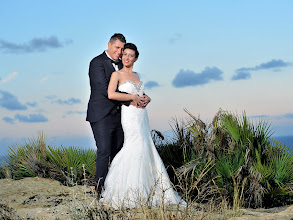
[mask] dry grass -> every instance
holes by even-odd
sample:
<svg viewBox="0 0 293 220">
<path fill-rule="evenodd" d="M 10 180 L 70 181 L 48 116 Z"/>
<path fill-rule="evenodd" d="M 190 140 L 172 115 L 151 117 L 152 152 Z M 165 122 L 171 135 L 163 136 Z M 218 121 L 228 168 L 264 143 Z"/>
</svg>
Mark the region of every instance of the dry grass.
<svg viewBox="0 0 293 220">
<path fill-rule="evenodd" d="M 93 220 L 108 219 L 141 219 L 156 220 L 160 219 L 177 220 L 195 220 L 193 219 L 206 220 L 227 219 L 231 217 L 241 216 L 243 214 L 238 210 L 231 210 L 225 198 L 218 197 L 217 188 L 210 187 L 208 183 L 202 184 L 202 179 L 210 168 L 211 164 L 210 164 L 198 174 L 198 178 L 191 178 L 185 171 L 178 176 L 179 184 L 173 187 L 181 190 L 181 197 L 187 202 L 186 206 L 178 205 L 167 205 L 163 204 L 156 206 L 150 206 L 147 199 L 139 199 L 138 195 L 136 208 L 129 208 L 121 206 L 119 209 L 115 209 L 109 205 L 98 202 L 95 196 L 94 188 L 92 188 L 93 193 L 89 195 L 86 191 L 87 185 L 84 183 L 85 191 L 72 192 L 76 197 L 79 193 L 79 197 L 84 196 L 84 200 L 82 206 L 76 204 L 74 200 L 69 208 L 72 219 L 89 219 Z M 200 193 L 195 197 L 191 197 L 191 191 L 196 190 Z M 84 171 L 84 178 L 83 182 L 86 183 L 87 181 Z M 196 176 L 195 175 L 194 169 L 192 177 Z M 200 203 L 199 201 L 205 201 L 204 203 Z"/>
</svg>

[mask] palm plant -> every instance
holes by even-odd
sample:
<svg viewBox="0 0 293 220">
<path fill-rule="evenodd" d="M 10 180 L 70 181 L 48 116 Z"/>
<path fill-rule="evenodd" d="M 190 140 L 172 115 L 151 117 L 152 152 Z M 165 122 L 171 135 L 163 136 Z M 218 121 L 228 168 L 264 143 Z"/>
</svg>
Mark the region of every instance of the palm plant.
<svg viewBox="0 0 293 220">
<path fill-rule="evenodd" d="M 42 132 L 37 139 L 30 139 L 23 145 L 19 145 L 11 146 L 7 156 L 5 159 L 11 171 L 11 174 L 14 179 L 20 179 L 26 177 L 34 177 L 36 176 L 55 179 L 68 184 L 72 184 L 76 182 L 80 182 L 84 177 L 84 167 L 89 184 L 94 183 L 95 163 L 96 154 L 94 149 L 84 149 L 77 147 L 57 147 L 47 146 L 45 136 Z"/>
<path fill-rule="evenodd" d="M 248 151 L 243 151 L 243 149 L 235 149 L 234 151 L 230 151 L 223 153 L 218 153 L 215 166 L 218 178 L 215 182 L 217 187 L 228 200 L 233 201 L 233 209 L 237 209 L 242 206 L 244 198 L 244 189 L 246 185 L 247 177 L 245 174 L 245 170 L 247 166 L 247 159 Z"/>
<path fill-rule="evenodd" d="M 0 179 L 2 179 L 6 178 L 4 167 L 5 166 L 1 166 L 0 169 Z"/>
<path fill-rule="evenodd" d="M 73 182 L 80 181 L 83 177 L 83 164 L 88 176 L 92 179 L 95 173 L 95 162 L 96 154 L 94 149 L 84 149 L 77 147 L 70 146 L 68 147 L 64 147 L 62 146 L 57 148 L 56 147 L 48 146 L 47 154 L 50 163 L 57 167 L 59 171 L 64 172 L 67 176 L 71 176 L 71 180 L 73 177 Z M 67 182 L 69 181 L 67 177 Z"/>
<path fill-rule="evenodd" d="M 262 162 L 258 153 L 256 159 L 253 164 L 253 172 L 258 173 L 259 177 L 258 181 L 261 186 L 264 190 L 263 197 L 263 202 L 265 206 L 270 206 L 273 200 L 275 205 L 281 205 L 287 202 L 292 202 L 293 188 L 293 152 L 288 149 L 285 145 L 278 140 L 274 139 L 275 140 L 271 140 L 266 153 L 266 159 Z"/>
<path fill-rule="evenodd" d="M 248 207 L 251 203 L 255 206 L 267 205 L 264 199 L 272 194 L 281 196 L 282 195 L 292 195 L 292 159 L 293 161 L 292 153 L 287 152 L 285 146 L 281 144 L 281 142 L 270 140 L 273 133 L 268 122 L 264 121 L 260 121 L 256 126 L 251 122 L 248 119 L 244 111 L 242 118 L 240 118 L 230 113 L 224 112 L 222 115 L 222 129 L 227 132 L 234 143 L 233 146 L 233 157 L 236 158 L 239 163 L 246 161 L 241 168 L 241 178 L 243 182 L 247 182 L 247 192 L 245 196 Z M 241 152 L 242 156 L 238 157 L 238 152 Z M 248 153 L 244 158 L 245 152 Z"/>
<path fill-rule="evenodd" d="M 18 179 L 25 177 L 32 177 L 36 176 L 36 173 L 40 173 L 42 177 L 46 172 L 47 167 L 43 166 L 42 162 L 46 162 L 46 155 L 44 151 L 46 149 L 45 138 L 43 134 L 40 134 L 38 139 L 30 139 L 23 145 L 16 144 L 15 146 L 10 146 L 8 154 L 5 159 L 11 170 L 13 178 Z"/>
<path fill-rule="evenodd" d="M 199 162 L 208 161 L 214 161 L 214 166 L 205 177 L 215 178 L 215 186 L 220 194 L 229 200 L 235 209 L 243 205 L 259 207 L 263 205 L 267 207 L 266 200 L 272 195 L 292 195 L 292 153 L 287 152 L 285 147 L 278 142 L 271 140 L 272 131 L 268 122 L 264 121 L 259 121 L 256 125 L 250 121 L 244 111 L 241 117 L 220 109 L 208 126 L 206 124 L 186 110 L 185 110 L 190 117 L 184 125 L 190 132 L 189 140 L 191 144 L 186 150 L 182 151 L 185 164 L 178 170 L 184 170 L 189 173 L 194 169 L 200 169 Z M 186 146 L 181 140 L 182 150 Z"/>
</svg>

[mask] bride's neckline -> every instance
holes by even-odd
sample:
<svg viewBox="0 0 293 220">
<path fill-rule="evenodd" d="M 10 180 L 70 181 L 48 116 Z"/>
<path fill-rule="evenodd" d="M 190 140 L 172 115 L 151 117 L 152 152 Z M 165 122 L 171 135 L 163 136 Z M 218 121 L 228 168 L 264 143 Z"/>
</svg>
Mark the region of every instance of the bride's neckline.
<svg viewBox="0 0 293 220">
<path fill-rule="evenodd" d="M 138 84 L 137 85 L 134 81 L 130 80 L 125 80 L 125 81 L 121 83 L 118 87 L 119 87 L 124 84 L 128 82 L 129 82 L 133 84 L 134 84 L 138 89 L 141 84 L 142 82 L 140 79 Z"/>
</svg>

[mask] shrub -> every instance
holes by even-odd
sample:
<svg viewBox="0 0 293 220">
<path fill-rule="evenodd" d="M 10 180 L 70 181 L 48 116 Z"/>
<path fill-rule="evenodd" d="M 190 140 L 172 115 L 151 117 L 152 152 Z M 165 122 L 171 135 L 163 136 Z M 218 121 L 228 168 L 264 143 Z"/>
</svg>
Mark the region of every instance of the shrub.
<svg viewBox="0 0 293 220">
<path fill-rule="evenodd" d="M 220 109 L 209 125 L 205 123 L 197 117 L 185 110 L 189 117 L 183 122 L 179 123 L 175 119 L 174 139 L 168 143 L 161 143 L 157 147 L 165 164 L 173 166 L 178 171 L 190 172 L 189 177 L 191 182 L 199 178 L 190 171 L 197 170 L 200 172 L 204 169 L 205 165 L 211 163 L 213 167 L 208 170 L 202 181 L 211 184 L 218 190 L 219 196 L 226 198 L 231 205 L 236 209 L 242 206 L 249 207 L 267 207 L 292 203 L 293 187 L 293 153 L 280 141 L 271 139 L 272 131 L 269 123 L 265 121 L 261 121 L 254 123 L 248 119 L 244 111 L 241 117 Z M 190 192 L 195 197 L 199 194 L 197 189 Z M 173 171 L 168 170 L 169 176 L 176 176 Z M 178 178 L 172 177 L 173 180 L 178 181 Z"/>
<path fill-rule="evenodd" d="M 25 177 L 35 177 L 35 176 L 55 179 L 60 181 L 65 184 L 66 183 L 80 182 L 83 178 L 83 173 L 82 166 L 85 166 L 90 185 L 94 183 L 95 163 L 96 153 L 94 149 L 84 149 L 71 146 L 67 148 L 62 146 L 58 148 L 51 146 L 47 146 L 45 137 L 42 132 L 37 139 L 29 139 L 25 144 L 21 145 L 18 144 L 11 147 L 5 160 L 11 172 L 12 177 L 15 179 L 21 179 Z"/>
</svg>

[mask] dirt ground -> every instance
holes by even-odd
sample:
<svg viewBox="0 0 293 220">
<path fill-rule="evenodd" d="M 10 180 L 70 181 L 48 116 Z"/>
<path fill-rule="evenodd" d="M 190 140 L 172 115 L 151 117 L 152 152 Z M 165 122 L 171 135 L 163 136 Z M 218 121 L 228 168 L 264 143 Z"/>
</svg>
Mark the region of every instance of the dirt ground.
<svg viewBox="0 0 293 220">
<path fill-rule="evenodd" d="M 96 202 L 92 188 L 81 186 L 68 187 L 55 180 L 41 178 L 35 177 L 37 178 L 27 178 L 15 181 L 11 179 L 0 179 L 0 220 L 2 215 L 3 218 L 12 219 L 22 218 L 27 219 L 68 219 L 84 206 L 90 206 Z"/>
<path fill-rule="evenodd" d="M 0 219 L 57 219 L 79 219 L 80 215 L 84 217 L 86 215 L 81 211 L 87 209 L 84 207 L 93 207 L 96 205 L 96 201 L 92 187 L 79 186 L 69 187 L 63 185 L 59 182 L 55 180 L 40 178 L 37 177 L 33 178 L 27 178 L 20 180 L 4 179 L 0 179 Z M 244 214 L 242 217 L 232 218 L 229 220 L 257 220 L 261 219 L 268 220 L 293 220 L 293 204 L 292 206 L 270 209 L 244 209 L 242 210 Z"/>
</svg>

